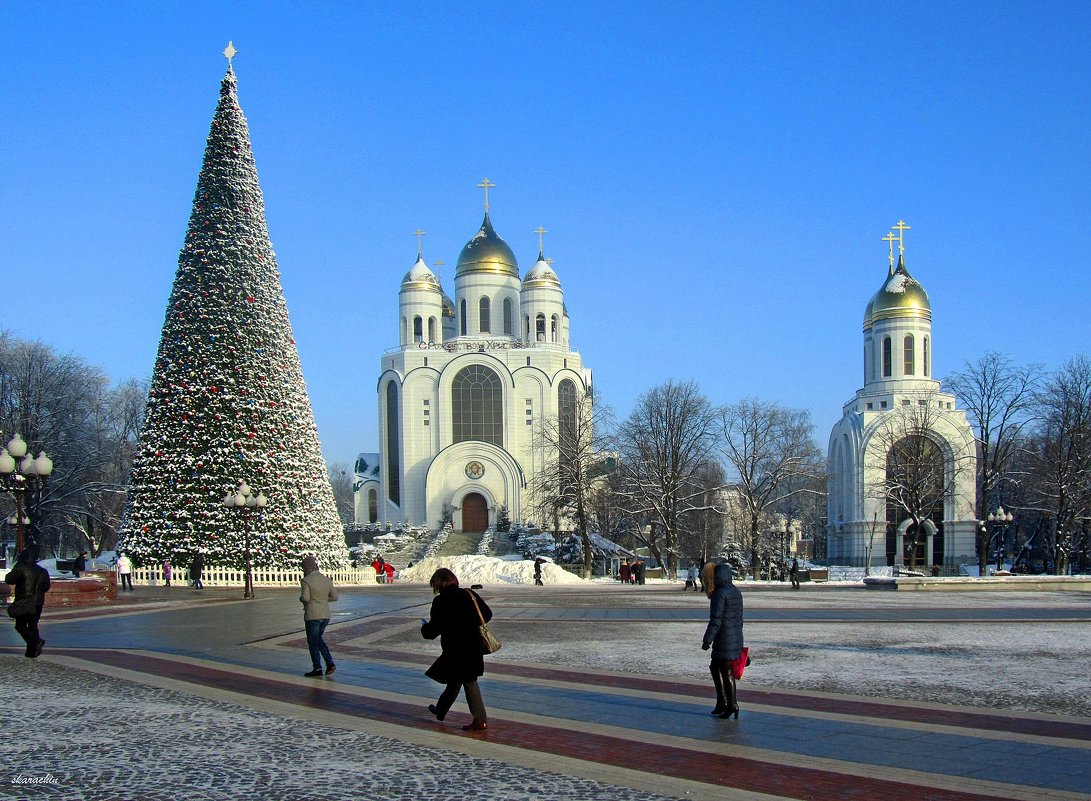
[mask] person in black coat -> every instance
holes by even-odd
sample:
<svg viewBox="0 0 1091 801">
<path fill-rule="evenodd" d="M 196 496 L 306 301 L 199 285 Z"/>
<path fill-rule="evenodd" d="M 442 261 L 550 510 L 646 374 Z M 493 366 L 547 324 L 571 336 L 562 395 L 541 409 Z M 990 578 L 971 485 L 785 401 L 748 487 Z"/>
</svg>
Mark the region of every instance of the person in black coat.
<svg viewBox="0 0 1091 801">
<path fill-rule="evenodd" d="M 716 705 L 710 714 L 722 718 L 738 717 L 739 709 L 737 702 L 735 681 L 731 663 L 741 655 L 743 644 L 743 603 L 741 591 L 733 584 L 731 567 L 728 563 L 715 566 L 714 579 L 714 589 L 710 597 L 710 620 L 703 637 L 702 650 L 711 650 L 710 669 L 717 695 Z"/>
<path fill-rule="evenodd" d="M 459 690 L 463 689 L 473 720 L 464 730 L 487 730 L 487 718 L 477 681 L 484 671 L 483 651 L 479 630 L 482 621 L 487 622 L 493 617 L 490 608 L 474 591 L 460 588 L 456 574 L 446 568 L 440 568 L 431 577 L 430 584 L 435 595 L 428 620 L 422 620 L 421 632 L 423 637 L 430 640 L 439 637 L 442 651 L 438 659 L 428 669 L 424 675 L 446 686 L 435 705 L 429 705 L 428 710 L 441 722 L 458 696 Z"/>
<path fill-rule="evenodd" d="M 38 623 L 43 610 L 45 595 L 51 585 L 48 572 L 36 563 L 34 552 L 30 547 L 20 553 L 14 567 L 5 577 L 6 584 L 13 585 L 15 594 L 13 605 L 22 602 L 30 608 L 27 612 L 15 616 L 15 628 L 26 643 L 25 657 L 36 658 L 42 653 L 45 642 L 40 636 Z"/>
<path fill-rule="evenodd" d="M 74 577 L 78 578 L 81 572 L 86 570 L 86 561 L 87 551 L 81 551 L 77 558 L 74 560 L 73 569 Z"/>
<path fill-rule="evenodd" d="M 196 553 L 193 558 L 190 570 L 190 576 L 195 589 L 203 589 L 202 577 L 203 571 L 203 557 L 201 553 Z"/>
</svg>

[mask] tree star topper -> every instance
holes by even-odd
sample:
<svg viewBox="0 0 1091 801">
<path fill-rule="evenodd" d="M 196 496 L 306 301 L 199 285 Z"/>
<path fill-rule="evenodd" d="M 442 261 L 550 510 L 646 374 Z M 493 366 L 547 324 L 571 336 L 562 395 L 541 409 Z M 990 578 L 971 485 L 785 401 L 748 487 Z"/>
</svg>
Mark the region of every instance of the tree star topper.
<svg viewBox="0 0 1091 801">
<path fill-rule="evenodd" d="M 228 46 L 224 49 L 223 54 L 227 59 L 229 63 L 229 68 L 233 67 L 232 66 L 232 60 L 237 53 L 238 52 L 233 45 L 232 41 L 229 40 Z"/>
</svg>

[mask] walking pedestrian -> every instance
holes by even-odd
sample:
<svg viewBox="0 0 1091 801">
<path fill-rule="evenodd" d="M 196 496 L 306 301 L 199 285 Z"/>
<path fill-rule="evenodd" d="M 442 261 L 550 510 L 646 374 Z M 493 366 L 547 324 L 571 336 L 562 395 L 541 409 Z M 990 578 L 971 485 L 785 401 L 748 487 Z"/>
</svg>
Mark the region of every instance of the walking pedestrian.
<svg viewBox="0 0 1091 801">
<path fill-rule="evenodd" d="M 800 584 L 798 576 L 799 570 L 799 566 L 797 558 L 793 557 L 789 567 L 789 575 L 791 582 L 792 589 L 800 589 Z"/>
<path fill-rule="evenodd" d="M 731 566 L 725 563 L 716 566 L 714 576 L 715 588 L 711 595 L 710 608 L 710 619 L 702 640 L 702 650 L 711 650 L 710 670 L 717 696 L 716 705 L 710 714 L 722 718 L 738 717 L 739 712 L 732 662 L 741 655 L 743 644 L 743 601 L 741 591 L 733 584 Z"/>
<path fill-rule="evenodd" d="M 312 661 L 312 670 L 304 674 L 307 678 L 323 676 L 322 661 L 325 660 L 325 676 L 334 673 L 336 666 L 323 636 L 330 619 L 329 602 L 338 600 L 338 595 L 331 580 L 320 572 L 315 556 L 307 555 L 302 561 L 303 577 L 301 581 L 301 593 L 300 600 L 304 605 L 305 628 L 309 650 Z"/>
<path fill-rule="evenodd" d="M 199 552 L 194 555 L 190 569 L 190 577 L 195 589 L 203 589 L 202 577 L 203 569 L 203 555 Z"/>
<path fill-rule="evenodd" d="M 472 589 L 460 589 L 457 576 L 448 568 L 440 568 L 431 576 L 430 585 L 435 596 L 432 603 L 429 620 L 422 619 L 421 633 L 424 638 L 431 640 L 440 637 L 441 655 L 424 674 L 445 687 L 435 705 L 429 705 L 428 710 L 442 722 L 462 688 L 473 719 L 471 723 L 462 728 L 468 731 L 487 730 L 487 716 L 477 681 L 484 673 L 483 649 L 479 629 L 482 621 L 487 623 L 492 617 L 491 609 Z"/>
<path fill-rule="evenodd" d="M 14 586 L 14 600 L 9 604 L 8 612 L 15 620 L 15 628 L 26 644 L 25 656 L 29 658 L 37 658 L 42 652 L 45 642 L 40 635 L 38 625 L 44 606 L 45 595 L 51 585 L 48 572 L 36 563 L 34 549 L 27 547 L 18 555 L 15 566 L 5 577 L 5 584 Z"/>
<path fill-rule="evenodd" d="M 117 563 L 117 570 L 119 579 L 119 583 L 122 590 L 128 589 L 129 592 L 133 591 L 132 581 L 131 577 L 132 573 L 132 563 L 129 557 L 124 553 L 120 553 Z"/>
<path fill-rule="evenodd" d="M 634 576 L 636 584 L 643 586 L 645 583 L 645 565 L 643 560 L 638 560 L 634 562 Z"/>
<path fill-rule="evenodd" d="M 169 558 L 164 560 L 162 570 L 165 586 L 167 587 L 171 587 L 172 567 Z"/>
<path fill-rule="evenodd" d="M 534 559 L 534 582 L 535 586 L 544 586 L 542 578 L 542 565 L 544 560 L 539 557 Z"/>
<path fill-rule="evenodd" d="M 698 580 L 698 570 L 695 563 L 691 562 L 691 563 L 687 571 L 687 578 L 684 590 L 688 589 L 692 586 L 695 591 L 699 591 Z"/>
</svg>

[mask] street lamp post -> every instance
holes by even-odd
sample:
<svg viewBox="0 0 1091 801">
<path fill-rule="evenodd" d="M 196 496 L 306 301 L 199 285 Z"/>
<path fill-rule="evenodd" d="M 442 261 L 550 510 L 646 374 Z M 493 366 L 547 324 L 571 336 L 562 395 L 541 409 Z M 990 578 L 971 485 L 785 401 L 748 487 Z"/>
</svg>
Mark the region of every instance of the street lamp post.
<svg viewBox="0 0 1091 801">
<path fill-rule="evenodd" d="M 41 492 L 53 469 L 53 462 L 41 451 L 36 459 L 29 454 L 27 444 L 17 432 L 8 443 L 6 448 L 0 450 L 0 480 L 5 491 L 12 493 L 16 501 L 15 521 L 17 526 L 16 553 L 21 553 L 25 546 L 24 527 L 29 521 L 23 512 L 23 496 L 26 491 Z"/>
<path fill-rule="evenodd" d="M 995 529 L 997 538 L 997 552 L 996 571 L 1002 570 L 1003 557 L 1005 553 L 1005 541 L 1007 529 L 1010 524 L 1014 519 L 1014 515 L 1010 512 L 1006 512 L 1002 506 L 999 506 L 997 511 L 988 515 L 988 521 L 995 525 Z"/>
<path fill-rule="evenodd" d="M 252 517 L 255 509 L 264 508 L 267 504 L 267 498 L 261 491 L 255 496 L 245 482 L 240 482 L 238 489 L 235 493 L 230 493 L 223 498 L 223 505 L 228 508 L 238 510 L 243 517 L 245 575 L 244 599 L 251 599 L 255 598 L 253 585 L 250 540 Z"/>
</svg>

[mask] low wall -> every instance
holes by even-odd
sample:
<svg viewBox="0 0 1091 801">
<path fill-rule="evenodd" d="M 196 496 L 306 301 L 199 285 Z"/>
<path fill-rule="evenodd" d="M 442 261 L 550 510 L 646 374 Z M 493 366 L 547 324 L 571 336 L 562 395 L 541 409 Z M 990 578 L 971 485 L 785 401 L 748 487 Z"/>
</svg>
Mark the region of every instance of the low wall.
<svg viewBox="0 0 1091 801">
<path fill-rule="evenodd" d="M 299 569 L 252 568 L 252 575 L 254 587 L 298 587 L 303 574 Z M 358 586 L 376 584 L 376 572 L 370 565 L 357 568 L 322 570 L 323 574 L 329 577 L 337 586 Z M 245 583 L 245 570 L 215 566 L 205 566 L 202 573 L 202 584 L 208 587 L 243 587 Z M 134 586 L 165 586 L 165 581 L 160 567 L 133 568 L 132 579 Z M 171 585 L 184 587 L 190 585 L 188 568 L 175 567 L 172 571 Z"/>
<path fill-rule="evenodd" d="M 921 591 L 1091 591 L 1091 576 L 1017 576 L 978 578 L 958 577 L 946 578 L 916 577 L 867 577 L 863 579 L 865 588 L 876 590 Z"/>
<path fill-rule="evenodd" d="M 117 589 L 116 574 L 112 571 L 82 571 L 79 579 L 52 578 L 45 600 L 45 608 L 68 607 L 98 604 L 104 601 L 117 600 Z"/>
</svg>

